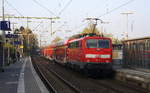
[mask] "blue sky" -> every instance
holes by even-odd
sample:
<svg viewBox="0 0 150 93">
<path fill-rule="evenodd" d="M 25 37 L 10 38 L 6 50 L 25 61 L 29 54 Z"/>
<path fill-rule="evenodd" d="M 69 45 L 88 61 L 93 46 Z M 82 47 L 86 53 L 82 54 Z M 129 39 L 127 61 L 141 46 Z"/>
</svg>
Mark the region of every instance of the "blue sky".
<svg viewBox="0 0 150 93">
<path fill-rule="evenodd" d="M 63 38 L 71 35 L 77 33 L 81 32 L 83 28 L 87 26 L 86 23 L 85 18 L 90 17 L 98 17 L 102 15 L 107 12 L 108 12 L 129 1 L 133 1 L 132 2 L 104 16 L 100 17 L 102 20 L 110 22 L 109 24 L 101 24 L 99 22 L 97 26 L 99 29 L 103 28 L 108 33 L 112 33 L 116 37 L 121 38 L 124 36 L 120 35 L 126 32 L 126 16 L 121 14 L 123 12 L 132 11 L 135 13 L 133 14 L 128 17 L 129 21 L 128 22 L 129 26 L 128 30 L 129 36 L 129 38 L 134 38 L 141 37 L 150 36 L 150 28 L 149 24 L 150 20 L 150 0 L 74 0 L 70 3 L 68 7 L 66 7 L 64 11 L 63 10 L 61 14 L 58 13 L 66 6 L 67 3 L 71 1 L 71 0 L 35 0 L 37 1 L 43 6 L 47 8 L 56 15 L 52 14 L 45 9 L 43 8 L 32 0 L 8 0 L 5 4 L 5 13 L 17 16 L 22 16 L 18 14 L 14 8 L 15 7 L 23 16 L 28 16 L 49 17 L 54 17 L 59 15 L 60 19 L 56 20 L 54 24 L 53 25 L 53 31 L 57 31 L 53 37 L 59 36 Z M 49 21 L 45 20 L 30 20 L 33 21 L 37 21 L 35 22 L 29 23 L 30 28 L 33 29 L 37 28 L 35 33 L 45 35 L 45 38 L 49 37 L 49 40 L 53 38 L 49 36 L 50 34 L 50 25 Z M 15 19 L 17 20 L 10 20 L 17 23 L 16 27 L 22 26 L 20 25 L 26 26 L 26 20 L 21 20 Z M 131 24 L 133 28 L 132 32 L 131 30 Z M 10 3 L 13 7 L 11 7 L 8 3 Z M 41 23 L 38 27 L 36 26 L 41 22 Z M 0 9 L 0 15 L 1 13 L 1 7 Z M 0 4 L 1 6 L 1 1 Z"/>
</svg>

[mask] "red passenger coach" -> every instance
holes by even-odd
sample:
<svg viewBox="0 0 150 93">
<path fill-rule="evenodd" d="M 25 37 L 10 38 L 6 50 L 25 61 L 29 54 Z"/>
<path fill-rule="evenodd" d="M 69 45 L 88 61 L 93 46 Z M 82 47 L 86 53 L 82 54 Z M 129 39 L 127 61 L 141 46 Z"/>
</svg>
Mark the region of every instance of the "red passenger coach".
<svg viewBox="0 0 150 93">
<path fill-rule="evenodd" d="M 59 41 L 59 42 L 55 44 L 54 51 L 54 55 L 53 53 L 54 57 L 54 60 L 59 63 L 65 64 L 67 61 L 66 60 L 67 56 L 67 52 L 68 44 L 67 45 L 68 41 L 69 40 L 65 40 L 63 41 Z"/>
<path fill-rule="evenodd" d="M 53 58 L 53 52 L 54 46 L 50 45 L 51 46 L 48 46 L 43 49 L 42 48 L 42 52 L 43 56 L 47 57 L 47 58 L 52 60 Z"/>
<path fill-rule="evenodd" d="M 54 50 L 55 60 L 60 63 L 65 64 L 73 68 L 87 70 L 101 70 L 99 71 L 106 70 L 104 71 L 112 70 L 112 42 L 110 38 L 101 37 L 97 36 L 85 36 L 87 37 L 75 38 L 77 39 L 68 40 L 64 42 L 61 42 L 57 43 Z"/>
</svg>

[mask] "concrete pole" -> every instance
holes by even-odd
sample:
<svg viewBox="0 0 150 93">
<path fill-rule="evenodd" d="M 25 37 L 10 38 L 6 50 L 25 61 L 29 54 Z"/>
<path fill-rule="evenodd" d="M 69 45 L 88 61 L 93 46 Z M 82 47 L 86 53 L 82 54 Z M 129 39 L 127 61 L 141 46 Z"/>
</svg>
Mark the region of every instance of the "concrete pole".
<svg viewBox="0 0 150 93">
<path fill-rule="evenodd" d="M 51 18 L 51 37 L 52 35 L 52 26 L 53 22 Z"/>
<path fill-rule="evenodd" d="M 29 27 L 28 21 L 29 23 L 28 16 L 27 19 L 27 30 Z"/>
<path fill-rule="evenodd" d="M 40 36 L 40 49 L 41 47 L 41 34 Z"/>
<path fill-rule="evenodd" d="M 8 45 L 8 48 L 7 53 L 8 51 L 7 59 L 8 63 L 6 64 L 8 64 L 11 62 L 9 61 L 10 57 L 10 49 Z M 9 41 L 8 39 L 8 43 L 11 43 Z"/>
<path fill-rule="evenodd" d="M 27 34 L 27 38 L 28 48 L 27 47 L 28 51 L 28 52 L 30 56 L 30 36 L 29 38 L 30 34 Z"/>
<path fill-rule="evenodd" d="M 5 61 L 5 46 L 4 48 L 5 40 L 5 31 L 3 29 L 2 33 L 3 31 L 3 58 L 2 71 L 4 71 Z M 2 20 L 5 21 L 4 10 L 4 0 L 2 0 Z"/>
</svg>

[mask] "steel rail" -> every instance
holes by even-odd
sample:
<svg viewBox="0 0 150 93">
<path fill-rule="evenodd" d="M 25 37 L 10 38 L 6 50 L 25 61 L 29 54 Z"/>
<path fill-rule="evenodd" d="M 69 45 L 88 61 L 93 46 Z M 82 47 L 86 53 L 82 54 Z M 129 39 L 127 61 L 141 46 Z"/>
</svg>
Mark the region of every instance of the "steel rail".
<svg viewBox="0 0 150 93">
<path fill-rule="evenodd" d="M 56 76 L 69 87 L 77 93 L 83 93 L 81 91 L 72 84 L 66 80 L 54 71 L 50 69 L 49 70 L 50 72 Z"/>
<path fill-rule="evenodd" d="M 33 65 L 36 70 L 44 83 L 50 92 L 51 93 L 51 92 L 54 93 L 58 93 L 56 90 L 45 76 L 42 71 L 41 71 L 39 67 L 36 63 L 32 61 L 34 65 Z"/>
</svg>

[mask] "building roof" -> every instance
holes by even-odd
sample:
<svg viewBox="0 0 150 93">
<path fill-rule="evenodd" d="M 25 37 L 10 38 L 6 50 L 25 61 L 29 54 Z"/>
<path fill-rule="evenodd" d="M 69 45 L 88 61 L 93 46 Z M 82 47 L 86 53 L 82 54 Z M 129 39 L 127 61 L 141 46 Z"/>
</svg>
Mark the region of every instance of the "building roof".
<svg viewBox="0 0 150 93">
<path fill-rule="evenodd" d="M 132 41 L 143 40 L 150 39 L 150 35 L 149 37 L 144 37 L 131 39 L 125 40 L 122 42 L 128 42 Z"/>
</svg>

